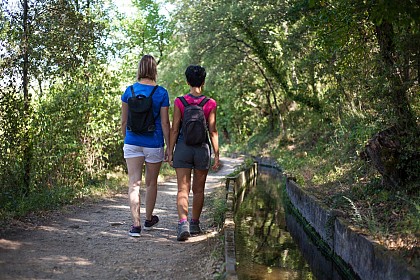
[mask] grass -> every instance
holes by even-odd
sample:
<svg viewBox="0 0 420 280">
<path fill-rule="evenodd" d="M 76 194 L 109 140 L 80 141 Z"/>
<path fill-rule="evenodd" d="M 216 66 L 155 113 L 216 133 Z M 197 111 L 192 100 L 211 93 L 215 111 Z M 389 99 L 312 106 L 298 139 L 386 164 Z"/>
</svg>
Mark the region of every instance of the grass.
<svg viewBox="0 0 420 280">
<path fill-rule="evenodd" d="M 211 193 L 210 194 L 205 196 L 206 214 L 207 216 L 211 217 L 212 222 L 212 226 L 213 226 L 219 229 L 223 227 L 223 225 L 227 208 L 225 189 L 222 187 L 216 189 Z"/>
<path fill-rule="evenodd" d="M 127 186 L 127 177 L 126 170 L 122 167 L 86 181 L 84 185 L 71 187 L 63 186 L 56 186 L 52 188 L 46 188 L 34 191 L 28 195 L 19 197 L 10 201 L 8 205 L 3 205 L 0 209 L 0 224 L 7 224 L 12 219 L 19 219 L 33 212 L 46 211 L 57 209 L 65 205 L 81 203 L 87 200 L 94 201 L 117 193 L 126 192 Z M 166 163 L 162 163 L 160 175 L 160 180 L 165 180 L 166 177 L 175 177 L 175 170 Z"/>
</svg>

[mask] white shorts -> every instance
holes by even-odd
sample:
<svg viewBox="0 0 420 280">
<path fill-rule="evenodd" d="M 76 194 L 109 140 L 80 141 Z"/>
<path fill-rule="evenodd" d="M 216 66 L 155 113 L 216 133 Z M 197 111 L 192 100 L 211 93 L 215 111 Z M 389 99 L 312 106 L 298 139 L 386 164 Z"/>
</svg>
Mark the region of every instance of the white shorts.
<svg viewBox="0 0 420 280">
<path fill-rule="evenodd" d="M 125 159 L 129 158 L 140 157 L 145 157 L 145 162 L 151 163 L 155 163 L 162 162 L 164 159 L 164 149 L 163 147 L 159 148 L 150 148 L 132 145 L 126 144 L 124 144 L 123 149 L 124 153 L 124 157 Z"/>
</svg>

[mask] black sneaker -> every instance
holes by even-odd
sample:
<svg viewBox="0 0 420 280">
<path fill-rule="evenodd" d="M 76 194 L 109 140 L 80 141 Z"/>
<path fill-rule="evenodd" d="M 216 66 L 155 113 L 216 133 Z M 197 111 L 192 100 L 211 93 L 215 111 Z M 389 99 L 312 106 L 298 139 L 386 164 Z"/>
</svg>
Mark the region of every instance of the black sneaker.
<svg viewBox="0 0 420 280">
<path fill-rule="evenodd" d="M 139 227 L 136 227 L 132 225 L 129 232 L 129 235 L 133 237 L 140 237 L 141 233 L 141 229 L 140 225 Z"/>
<path fill-rule="evenodd" d="M 178 241 L 183 241 L 187 240 L 190 236 L 190 226 L 188 221 L 183 221 L 182 223 L 178 223 L 177 238 Z"/>
<path fill-rule="evenodd" d="M 159 221 L 159 220 L 158 216 L 154 215 L 152 215 L 152 219 L 150 220 L 145 220 L 144 226 L 144 230 L 151 230 L 153 226 L 155 226 Z"/>
<path fill-rule="evenodd" d="M 197 221 L 192 221 L 191 219 L 190 224 L 190 234 L 193 235 L 197 235 L 201 233 L 202 233 L 202 231 L 199 224 L 201 222 Z"/>
</svg>

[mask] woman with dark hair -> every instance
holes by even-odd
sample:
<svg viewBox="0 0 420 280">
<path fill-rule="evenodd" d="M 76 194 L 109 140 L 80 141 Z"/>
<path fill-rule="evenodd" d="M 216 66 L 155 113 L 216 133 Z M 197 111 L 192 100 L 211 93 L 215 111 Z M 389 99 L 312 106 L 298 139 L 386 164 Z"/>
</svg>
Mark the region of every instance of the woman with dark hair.
<svg viewBox="0 0 420 280">
<path fill-rule="evenodd" d="M 191 234 L 199 234 L 201 231 L 199 221 L 204 202 L 204 192 L 205 184 L 210 165 L 210 143 L 214 153 L 214 163 L 212 167 L 215 171 L 219 166 L 219 157 L 218 134 L 216 126 L 216 112 L 217 104 L 215 100 L 207 97 L 202 94 L 206 76 L 206 72 L 204 67 L 192 65 L 187 68 L 185 73 L 187 82 L 190 87 L 190 92 L 184 96 L 176 98 L 174 104 L 174 111 L 170 139 L 168 159 L 169 163 L 176 169 L 178 190 L 177 199 L 177 206 L 179 219 L 178 223 L 177 238 L 178 241 L 186 241 Z M 185 140 L 185 133 L 181 128 L 185 110 L 185 103 L 182 102 L 186 102 L 190 105 L 202 105 L 208 129 L 210 141 L 206 135 L 206 141 L 200 144 L 194 145 L 187 144 Z M 188 222 L 188 199 L 191 188 L 193 193 L 193 201 L 191 218 Z M 193 181 L 191 185 L 191 172 L 193 169 Z"/>
<path fill-rule="evenodd" d="M 168 157 L 168 146 L 164 152 L 164 144 L 169 145 L 169 132 L 170 128 L 168 111 L 169 107 L 169 96 L 166 89 L 156 84 L 157 74 L 157 65 L 153 56 L 149 55 L 144 55 L 140 61 L 138 66 L 137 77 L 137 82 L 127 88 L 121 98 L 122 104 L 121 127 L 124 138 L 124 145 L 123 149 L 128 171 L 128 192 L 130 209 L 133 220 L 129 233 L 130 236 L 137 237 L 141 235 L 140 202 L 140 187 L 142 179 L 143 168 L 144 164 L 146 168 L 145 177 L 146 192 L 145 201 L 146 215 L 143 229 L 148 230 L 158 223 L 159 219 L 153 212 L 155 206 L 157 194 L 157 180 L 162 162 Z M 136 96 L 143 95 L 147 97 L 153 94 L 152 98 L 153 102 L 152 104 L 153 114 L 155 119 L 154 130 L 142 133 L 136 133 L 132 131 L 127 127 L 127 123 L 129 112 L 128 99 L 134 95 Z"/>
</svg>

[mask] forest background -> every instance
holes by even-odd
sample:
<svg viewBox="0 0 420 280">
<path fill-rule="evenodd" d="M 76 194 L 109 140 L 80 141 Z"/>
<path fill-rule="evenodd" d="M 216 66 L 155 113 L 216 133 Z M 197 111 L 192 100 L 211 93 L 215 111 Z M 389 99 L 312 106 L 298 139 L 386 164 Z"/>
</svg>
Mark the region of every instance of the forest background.
<svg viewBox="0 0 420 280">
<path fill-rule="evenodd" d="M 205 94 L 218 101 L 217 119 L 223 153 L 245 153 L 251 156 L 270 157 L 303 187 L 353 225 L 391 249 L 395 249 L 413 266 L 419 257 L 420 215 L 420 132 L 419 128 L 420 96 L 420 4 L 414 0 L 242 0 L 238 1 L 174 0 L 163 1 L 133 0 L 130 14 L 122 14 L 112 2 L 103 0 L 34 0 L 5 1 L 1 2 L 0 23 L 0 214 L 2 222 L 21 217 L 33 211 L 53 208 L 110 188 L 109 180 L 114 172 L 124 172 L 120 126 L 120 96 L 127 85 L 134 83 L 138 62 L 142 54 L 154 54 L 159 64 L 158 83 L 168 89 L 171 99 L 188 92 L 183 70 L 190 64 L 201 64 L 207 71 Z"/>
</svg>

